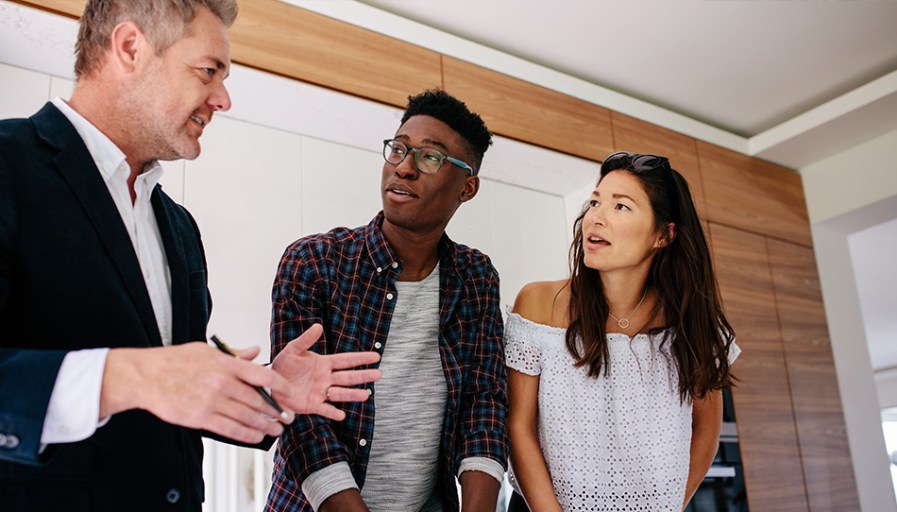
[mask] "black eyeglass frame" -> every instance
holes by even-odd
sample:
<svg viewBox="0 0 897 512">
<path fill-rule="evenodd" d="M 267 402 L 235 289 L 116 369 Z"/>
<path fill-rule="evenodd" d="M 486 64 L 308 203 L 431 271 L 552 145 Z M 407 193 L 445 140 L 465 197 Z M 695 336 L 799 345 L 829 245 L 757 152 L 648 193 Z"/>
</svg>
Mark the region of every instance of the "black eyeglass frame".
<svg viewBox="0 0 897 512">
<path fill-rule="evenodd" d="M 447 161 L 467 171 L 468 176 L 475 176 L 475 171 L 471 166 L 462 161 L 447 155 L 441 151 L 434 148 L 420 147 L 412 147 L 400 141 L 393 139 L 384 139 L 383 157 L 386 162 L 396 166 L 401 164 L 410 153 L 413 153 L 413 160 L 417 169 L 424 174 L 434 174 L 440 170 L 443 164 Z M 439 158 L 439 165 L 432 171 L 425 169 L 420 161 L 420 156 L 424 150 L 435 153 Z M 402 159 L 397 162 L 391 162 L 388 155 L 395 154 L 390 150 L 391 144 L 400 146 L 406 150 L 403 153 Z"/>
</svg>

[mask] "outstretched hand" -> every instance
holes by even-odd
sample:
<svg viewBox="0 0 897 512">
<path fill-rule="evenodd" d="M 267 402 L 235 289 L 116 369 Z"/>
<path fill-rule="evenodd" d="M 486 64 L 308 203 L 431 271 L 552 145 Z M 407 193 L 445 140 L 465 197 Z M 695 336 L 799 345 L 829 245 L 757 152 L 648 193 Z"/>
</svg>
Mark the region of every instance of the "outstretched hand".
<svg viewBox="0 0 897 512">
<path fill-rule="evenodd" d="M 260 442 L 265 435 L 278 436 L 284 428 L 281 422 L 290 423 L 294 417 L 283 418 L 254 390 L 253 386 L 267 387 L 287 400 L 294 388 L 284 377 L 268 368 L 246 361 L 258 353 L 258 348 L 237 351 L 239 358 L 229 356 L 202 342 L 195 342 L 166 347 L 112 349 L 107 356 L 100 399 L 100 418 L 131 409 L 143 409 L 170 423 L 196 429 L 203 429 L 234 440 L 251 444 Z"/>
<path fill-rule="evenodd" d="M 100 398 L 100 418 L 106 417 L 131 409 L 143 409 L 172 424 L 209 431 L 234 440 L 250 444 L 259 443 L 265 435 L 277 436 L 282 433 L 284 423 L 290 423 L 294 417 L 282 418 L 252 387 L 266 387 L 284 409 L 301 414 L 316 414 L 335 420 L 345 419 L 345 413 L 330 402 L 365 401 L 369 396 L 368 390 L 348 387 L 375 381 L 380 378 L 379 370 L 353 370 L 349 368 L 376 363 L 380 357 L 376 352 L 363 352 L 322 355 L 307 350 L 322 335 L 322 326 L 315 324 L 301 336 L 289 343 L 268 368 L 250 362 L 259 352 L 257 347 L 235 351 L 238 357 L 229 356 L 204 343 L 189 343 L 167 347 L 112 349 L 107 356 Z"/>
<path fill-rule="evenodd" d="M 273 361 L 272 368 L 292 384 L 289 396 L 285 396 L 272 389 L 273 396 L 283 406 L 299 414 L 316 414 L 334 420 L 342 421 L 345 417 L 345 412 L 334 406 L 331 402 L 366 401 L 370 395 L 367 389 L 349 387 L 376 381 L 381 377 L 380 371 L 375 369 L 355 370 L 350 368 L 373 364 L 380 360 L 380 355 L 375 352 L 353 352 L 323 355 L 307 350 L 322 336 L 323 330 L 321 324 L 315 324 L 300 336 L 288 343 Z"/>
</svg>

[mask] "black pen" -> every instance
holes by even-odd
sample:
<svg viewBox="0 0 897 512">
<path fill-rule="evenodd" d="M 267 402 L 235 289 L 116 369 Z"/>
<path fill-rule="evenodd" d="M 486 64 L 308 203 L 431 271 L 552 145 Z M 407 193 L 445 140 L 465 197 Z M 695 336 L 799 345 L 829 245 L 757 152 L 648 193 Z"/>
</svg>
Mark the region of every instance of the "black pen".
<svg viewBox="0 0 897 512">
<path fill-rule="evenodd" d="M 273 396 L 260 386 L 252 386 L 265 400 L 268 403 L 277 410 L 281 417 L 285 420 L 289 420 L 289 416 L 281 407 L 273 397 Z M 215 335 L 211 335 L 211 339 L 218 349 L 225 353 L 234 357 L 239 357 L 228 346 Z"/>
</svg>

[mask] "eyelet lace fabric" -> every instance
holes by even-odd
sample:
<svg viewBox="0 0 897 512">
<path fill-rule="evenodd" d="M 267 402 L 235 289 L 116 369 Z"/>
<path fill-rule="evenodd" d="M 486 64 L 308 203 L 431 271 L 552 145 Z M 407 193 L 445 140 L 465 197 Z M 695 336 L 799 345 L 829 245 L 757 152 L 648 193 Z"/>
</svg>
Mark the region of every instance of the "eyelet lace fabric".
<svg viewBox="0 0 897 512">
<path fill-rule="evenodd" d="M 564 511 L 681 511 L 689 467 L 692 411 L 691 402 L 681 403 L 678 392 L 678 375 L 669 342 L 661 344 L 664 334 L 627 336 L 619 333 L 608 334 L 610 371 L 596 378 L 588 378 L 586 367 L 574 368 L 574 360 L 565 347 L 565 329 L 535 323 L 510 312 L 505 326 L 506 362 L 508 367 L 526 374 L 539 376 L 538 415 L 539 442 L 559 501 Z M 511 484 L 519 491 L 512 467 L 509 472 Z M 732 360 L 739 350 L 733 343 Z"/>
</svg>

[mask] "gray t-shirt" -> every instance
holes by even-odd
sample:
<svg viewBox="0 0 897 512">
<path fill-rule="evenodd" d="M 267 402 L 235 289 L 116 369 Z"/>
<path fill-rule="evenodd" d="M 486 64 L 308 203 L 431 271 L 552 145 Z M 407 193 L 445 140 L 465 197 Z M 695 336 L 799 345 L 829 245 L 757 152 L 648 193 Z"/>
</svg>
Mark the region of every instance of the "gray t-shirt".
<svg viewBox="0 0 897 512">
<path fill-rule="evenodd" d="M 383 378 L 376 383 L 374 428 L 367 471 L 361 494 L 371 511 L 442 511 L 441 503 L 432 497 L 437 477 L 440 442 L 443 436 L 443 421 L 447 398 L 447 386 L 438 346 L 439 324 L 439 265 L 421 282 L 396 282 L 396 303 L 380 366 Z"/>
</svg>

